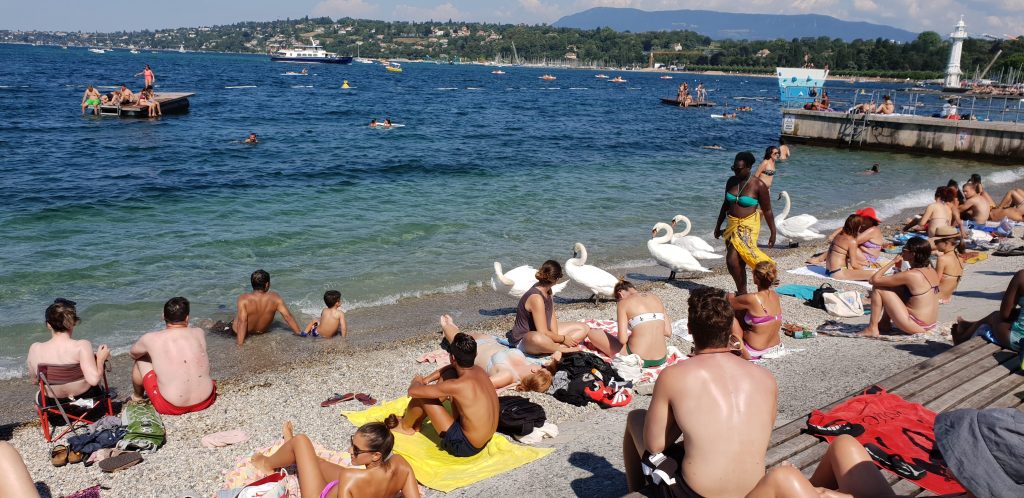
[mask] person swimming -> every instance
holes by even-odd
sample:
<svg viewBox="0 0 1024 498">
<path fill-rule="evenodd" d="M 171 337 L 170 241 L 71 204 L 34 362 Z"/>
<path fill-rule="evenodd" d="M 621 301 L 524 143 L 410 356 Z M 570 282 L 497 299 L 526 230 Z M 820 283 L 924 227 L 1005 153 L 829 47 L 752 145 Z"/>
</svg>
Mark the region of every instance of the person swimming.
<svg viewBox="0 0 1024 498">
<path fill-rule="evenodd" d="M 351 88 L 349 84 L 348 80 L 343 80 L 343 85 L 340 87 L 343 89 L 347 89 Z"/>
<path fill-rule="evenodd" d="M 371 128 L 375 128 L 378 126 L 378 122 L 374 117 L 369 124 L 370 129 Z"/>
<path fill-rule="evenodd" d="M 255 133 L 250 133 L 250 135 L 242 142 L 245 144 L 258 144 L 257 134 Z"/>
</svg>

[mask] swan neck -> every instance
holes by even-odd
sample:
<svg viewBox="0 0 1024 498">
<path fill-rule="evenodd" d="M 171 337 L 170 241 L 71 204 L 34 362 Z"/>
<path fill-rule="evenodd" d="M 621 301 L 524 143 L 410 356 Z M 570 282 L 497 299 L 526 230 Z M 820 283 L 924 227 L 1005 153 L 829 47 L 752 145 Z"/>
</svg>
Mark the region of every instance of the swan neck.
<svg viewBox="0 0 1024 498">
<path fill-rule="evenodd" d="M 791 204 L 790 199 L 788 192 L 782 192 L 782 196 L 785 202 L 784 208 L 782 212 L 777 218 L 786 219 L 790 211 Z"/>
<path fill-rule="evenodd" d="M 689 234 L 691 230 L 691 222 L 688 217 L 682 216 L 681 217 L 680 221 L 684 222 L 686 224 L 685 229 L 678 234 L 680 236 L 685 236 Z"/>
<path fill-rule="evenodd" d="M 586 264 L 588 256 L 586 248 L 581 243 L 579 250 L 578 265 L 582 266 Z"/>
<path fill-rule="evenodd" d="M 513 286 L 515 282 L 504 275 L 500 262 L 494 262 L 494 266 L 495 274 L 499 281 L 503 284 L 509 286 Z"/>
<path fill-rule="evenodd" d="M 659 224 L 656 229 L 665 231 L 665 235 L 655 237 L 653 240 L 660 244 L 665 244 L 670 242 L 672 238 L 673 234 L 673 230 L 671 226 L 666 224 Z"/>
</svg>

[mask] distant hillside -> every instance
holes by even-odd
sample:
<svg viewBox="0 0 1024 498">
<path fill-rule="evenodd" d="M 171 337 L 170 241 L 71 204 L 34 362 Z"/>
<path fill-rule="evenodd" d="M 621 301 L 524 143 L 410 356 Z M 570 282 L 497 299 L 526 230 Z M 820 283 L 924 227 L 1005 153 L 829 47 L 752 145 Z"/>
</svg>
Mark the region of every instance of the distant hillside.
<svg viewBox="0 0 1024 498">
<path fill-rule="evenodd" d="M 629 8 L 597 7 L 561 18 L 552 25 L 559 27 L 589 29 L 608 27 L 618 31 L 642 32 L 688 30 L 716 39 L 774 40 L 824 36 L 851 41 L 855 39 L 882 39 L 906 42 L 912 41 L 917 37 L 916 33 L 888 26 L 859 22 L 844 21 L 830 16 L 806 14 L 800 15 L 746 14 L 698 10 L 645 11 Z"/>
</svg>

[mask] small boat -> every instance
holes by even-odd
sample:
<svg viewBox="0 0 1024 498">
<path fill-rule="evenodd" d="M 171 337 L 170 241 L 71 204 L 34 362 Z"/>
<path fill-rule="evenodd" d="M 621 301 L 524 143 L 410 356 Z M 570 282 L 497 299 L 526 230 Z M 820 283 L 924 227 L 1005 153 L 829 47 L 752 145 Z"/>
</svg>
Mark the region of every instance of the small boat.
<svg viewBox="0 0 1024 498">
<path fill-rule="evenodd" d="M 664 75 L 659 78 L 663 80 L 668 80 L 673 79 L 672 76 L 666 75 Z"/>
<path fill-rule="evenodd" d="M 179 47 L 178 52 L 181 53 L 186 53 L 186 51 L 183 44 L 182 43 Z"/>
<path fill-rule="evenodd" d="M 602 74 L 599 74 L 595 75 L 595 78 L 602 79 L 606 79 L 610 78 L 606 75 Z"/>
<path fill-rule="evenodd" d="M 713 107 L 716 105 L 711 102 L 691 102 L 687 107 L 693 108 L 698 107 Z M 661 102 L 664 104 L 676 106 L 683 107 L 676 98 L 660 98 Z"/>
<path fill-rule="evenodd" d="M 93 48 L 89 48 L 88 51 L 94 53 L 98 54 L 102 54 L 106 53 L 105 50 L 101 49 Z"/>
<path fill-rule="evenodd" d="M 355 62 L 365 64 L 372 64 L 375 62 L 371 59 L 359 57 L 356 57 L 352 59 Z"/>
<path fill-rule="evenodd" d="M 140 52 L 136 49 L 134 49 L 134 48 L 130 50 L 131 55 L 132 54 L 139 54 Z"/>
<path fill-rule="evenodd" d="M 545 74 L 538 78 L 546 81 L 550 81 L 558 79 L 554 76 L 549 74 Z"/>
<path fill-rule="evenodd" d="M 507 73 L 501 70 L 495 70 L 490 72 L 492 73 L 490 74 L 499 75 L 503 75 Z"/>
<path fill-rule="evenodd" d="M 608 81 L 610 82 L 615 83 L 624 83 L 628 81 L 624 79 L 619 76 L 616 77 Z"/>
<path fill-rule="evenodd" d="M 402 73 L 403 71 L 399 63 L 386 63 L 385 68 L 387 72 L 396 73 Z"/>
</svg>

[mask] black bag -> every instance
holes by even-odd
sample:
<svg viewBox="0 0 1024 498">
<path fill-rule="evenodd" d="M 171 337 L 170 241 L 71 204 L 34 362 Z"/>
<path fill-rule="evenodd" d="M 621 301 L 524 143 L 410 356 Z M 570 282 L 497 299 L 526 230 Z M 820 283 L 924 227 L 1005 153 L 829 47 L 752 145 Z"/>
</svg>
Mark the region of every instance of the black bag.
<svg viewBox="0 0 1024 498">
<path fill-rule="evenodd" d="M 542 406 L 520 396 L 500 396 L 499 401 L 499 418 L 497 431 L 512 436 L 525 436 L 532 433 L 534 429 L 543 426 L 546 421 L 546 414 Z"/>
<path fill-rule="evenodd" d="M 812 298 L 805 303 L 808 305 L 822 310 L 826 310 L 824 299 L 824 294 L 837 292 L 837 290 L 828 283 L 824 283 L 817 289 L 813 291 Z"/>
</svg>

